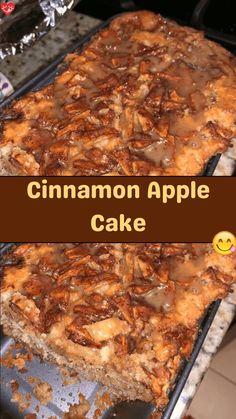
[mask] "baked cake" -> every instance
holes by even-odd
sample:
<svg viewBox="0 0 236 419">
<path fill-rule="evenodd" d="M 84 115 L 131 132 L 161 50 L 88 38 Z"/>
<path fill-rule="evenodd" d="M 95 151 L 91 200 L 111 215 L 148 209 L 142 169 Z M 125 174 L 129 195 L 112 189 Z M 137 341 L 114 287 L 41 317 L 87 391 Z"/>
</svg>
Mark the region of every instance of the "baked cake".
<svg viewBox="0 0 236 419">
<path fill-rule="evenodd" d="M 236 282 L 236 253 L 222 256 L 216 253 L 211 245 L 201 244 L 68 244 L 25 244 L 17 247 L 3 259 L 3 279 L 1 293 L 2 322 L 5 333 L 24 343 L 35 353 L 39 354 L 43 359 L 71 369 L 79 373 L 81 378 L 98 381 L 104 384 L 117 399 L 133 400 L 138 399 L 156 404 L 159 410 L 164 408 L 182 362 L 190 355 L 199 330 L 199 322 L 208 306 L 216 299 L 225 297 L 230 290 L 231 283 Z"/>
<path fill-rule="evenodd" d="M 0 166 L 2 175 L 195 175 L 201 173 L 210 157 L 227 149 L 236 133 L 236 62 L 232 54 L 217 44 L 205 39 L 203 33 L 188 27 L 184 27 L 151 12 L 141 11 L 122 15 L 114 19 L 107 28 L 98 33 L 81 52 L 72 53 L 66 57 L 63 70 L 53 83 L 16 101 L 3 112 L 0 139 Z"/>
</svg>

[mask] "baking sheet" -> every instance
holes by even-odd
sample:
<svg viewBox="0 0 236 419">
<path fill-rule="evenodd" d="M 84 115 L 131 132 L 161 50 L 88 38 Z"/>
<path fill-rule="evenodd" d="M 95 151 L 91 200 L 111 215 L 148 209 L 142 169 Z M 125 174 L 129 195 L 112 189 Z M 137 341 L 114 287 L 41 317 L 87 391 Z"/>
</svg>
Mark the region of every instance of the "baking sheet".
<svg viewBox="0 0 236 419">
<path fill-rule="evenodd" d="M 1 419 L 23 419 L 27 413 L 34 413 L 36 406 L 41 406 L 37 418 L 48 418 L 51 416 L 62 417 L 64 412 L 69 410 L 69 404 L 79 403 L 79 393 L 83 394 L 89 402 L 91 407 L 87 417 L 92 419 L 95 411 L 97 407 L 95 401 L 97 393 L 102 394 L 106 389 L 97 383 L 86 381 L 79 383 L 67 385 L 63 385 L 63 377 L 56 365 L 45 362 L 41 362 L 38 357 L 33 356 L 33 360 L 25 365 L 28 372 L 22 373 L 16 368 L 11 369 L 4 366 L 1 367 L 1 382 L 0 403 L 1 407 L 0 416 Z M 182 367 L 177 377 L 175 386 L 170 395 L 170 400 L 162 416 L 162 419 L 169 419 L 179 397 L 198 354 L 219 306 L 220 302 L 219 299 L 210 306 L 200 324 L 199 333 L 198 337 L 191 355 L 187 361 L 183 363 Z M 147 419 L 150 415 L 154 408 L 151 404 L 136 401 L 134 402 L 123 402 L 106 410 L 102 415 L 102 419 Z M 46 406 L 42 406 L 33 394 L 33 387 L 27 381 L 29 377 L 34 377 L 47 382 L 53 387 L 53 398 Z M 22 395 L 31 394 L 32 398 L 29 408 L 22 413 L 19 412 L 17 403 L 11 402 L 11 389 L 10 384 L 11 380 L 16 380 L 19 384 L 19 390 Z M 9 349 L 14 342 L 11 338 L 1 335 L 0 340 L 0 353 L 3 358 Z M 9 251 L 15 243 L 9 244 L 0 243 L 0 262 L 1 256 Z"/>
</svg>

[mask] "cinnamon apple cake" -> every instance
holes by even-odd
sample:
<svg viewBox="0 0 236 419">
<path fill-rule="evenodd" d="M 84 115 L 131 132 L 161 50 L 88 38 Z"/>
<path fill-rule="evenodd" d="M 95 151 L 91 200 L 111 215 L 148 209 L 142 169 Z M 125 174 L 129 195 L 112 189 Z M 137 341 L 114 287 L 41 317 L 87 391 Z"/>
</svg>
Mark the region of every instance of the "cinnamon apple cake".
<svg viewBox="0 0 236 419">
<path fill-rule="evenodd" d="M 0 151 L 1 175 L 199 175 L 210 157 L 227 149 L 236 133 L 236 62 L 232 54 L 217 44 L 205 39 L 203 33 L 188 27 L 184 27 L 151 12 L 141 11 L 122 15 L 114 19 L 108 27 L 98 33 L 82 51 L 69 54 L 65 59 L 63 71 L 56 78 L 54 82 L 16 101 L 5 110 L 1 118 Z"/>
<path fill-rule="evenodd" d="M 223 256 L 216 253 L 211 245 L 201 244 L 68 244 L 25 244 L 17 247 L 3 259 L 1 298 L 2 322 L 5 333 L 22 342 L 44 359 L 78 372 L 82 378 L 99 381 L 108 387 L 117 399 L 133 400 L 138 399 L 155 403 L 160 411 L 167 405 L 169 393 L 173 386 L 182 361 L 190 356 L 199 328 L 199 322 L 210 303 L 219 298 L 225 297 L 230 290 L 231 283 L 236 282 L 236 252 Z"/>
</svg>

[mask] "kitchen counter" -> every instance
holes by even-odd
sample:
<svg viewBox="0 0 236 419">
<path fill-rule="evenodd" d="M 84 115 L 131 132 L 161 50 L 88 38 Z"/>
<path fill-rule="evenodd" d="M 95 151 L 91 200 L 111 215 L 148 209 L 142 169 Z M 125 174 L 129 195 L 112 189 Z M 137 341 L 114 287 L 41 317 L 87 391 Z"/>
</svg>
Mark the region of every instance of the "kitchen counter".
<svg viewBox="0 0 236 419">
<path fill-rule="evenodd" d="M 0 61 L 0 70 L 9 80 L 15 89 L 19 86 L 26 80 L 50 63 L 59 55 L 64 52 L 67 48 L 101 22 L 100 20 L 71 11 L 66 14 L 60 21 L 58 25 L 32 46 L 23 52 L 25 53 L 7 57 L 4 60 Z"/>
<path fill-rule="evenodd" d="M 23 54 L 6 58 L 4 61 L 0 62 L 0 71 L 7 76 L 14 88 L 21 84 L 42 68 L 49 63 L 75 41 L 94 27 L 99 24 L 99 20 L 73 12 L 69 12 L 59 23 L 58 26 L 49 33 Z M 226 299 L 221 304 L 217 314 L 209 331 L 206 339 L 188 379 L 173 413 L 170 419 L 180 419 L 183 415 L 190 403 L 203 377 L 209 366 L 211 361 L 219 346 L 234 316 L 236 309 L 236 286 L 233 293 Z M 235 170 L 236 150 L 236 143 L 234 143 L 234 147 L 222 156 L 215 172 L 215 175 L 230 175 Z"/>
<path fill-rule="evenodd" d="M 171 419 L 180 419 L 186 412 L 204 376 L 226 333 L 233 319 L 236 312 L 236 286 L 234 286 L 232 294 L 222 301 L 205 340 L 189 376 L 184 388 L 172 414 Z"/>
</svg>

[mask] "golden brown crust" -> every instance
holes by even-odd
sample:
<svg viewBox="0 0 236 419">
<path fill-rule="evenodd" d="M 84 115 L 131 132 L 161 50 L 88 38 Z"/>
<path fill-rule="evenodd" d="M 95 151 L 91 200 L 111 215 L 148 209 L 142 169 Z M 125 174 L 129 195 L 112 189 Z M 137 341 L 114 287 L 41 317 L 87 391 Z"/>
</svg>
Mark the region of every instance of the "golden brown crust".
<svg viewBox="0 0 236 419">
<path fill-rule="evenodd" d="M 3 115 L 0 154 L 2 158 L 2 174 L 42 175 L 198 175 L 210 157 L 219 152 L 226 150 L 232 137 L 236 135 L 236 79 L 235 62 L 231 54 L 215 43 L 204 39 L 203 34 L 191 28 L 183 27 L 150 12 L 142 11 L 123 15 L 113 20 L 109 27 L 98 34 L 81 53 L 69 54 L 65 60 L 67 68 L 52 84 L 15 102 Z"/>
<path fill-rule="evenodd" d="M 6 332 L 23 340 L 35 351 L 41 353 L 43 357 L 64 364 L 77 371 L 81 368 L 87 378 L 98 378 L 121 397 L 131 399 L 140 398 L 147 401 L 154 400 L 159 407 L 164 407 L 168 400 L 168 393 L 174 381 L 182 359 L 187 358 L 191 352 L 198 330 L 198 322 L 211 302 L 226 295 L 232 283 L 236 281 L 236 254 L 222 256 L 214 252 L 211 245 L 194 244 L 67 244 L 30 244 L 18 246 L 8 257 L 3 275 L 2 298 L 3 322 Z"/>
</svg>

